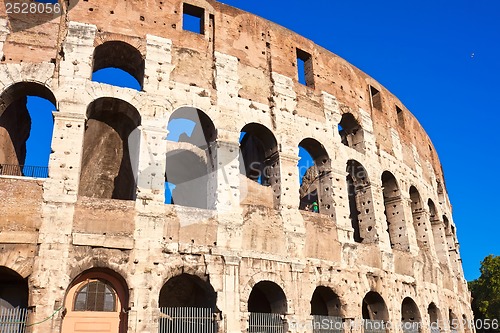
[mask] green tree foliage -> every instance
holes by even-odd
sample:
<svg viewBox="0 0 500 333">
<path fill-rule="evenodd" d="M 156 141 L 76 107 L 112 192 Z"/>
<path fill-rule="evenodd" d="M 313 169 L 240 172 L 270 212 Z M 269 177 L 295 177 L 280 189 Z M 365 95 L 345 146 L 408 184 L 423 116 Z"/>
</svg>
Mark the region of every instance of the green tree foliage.
<svg viewBox="0 0 500 333">
<path fill-rule="evenodd" d="M 481 276 L 476 280 L 469 282 L 469 288 L 473 297 L 472 307 L 476 320 L 479 319 L 500 319 L 500 256 L 488 255 L 481 263 L 481 269 L 480 267 Z"/>
</svg>

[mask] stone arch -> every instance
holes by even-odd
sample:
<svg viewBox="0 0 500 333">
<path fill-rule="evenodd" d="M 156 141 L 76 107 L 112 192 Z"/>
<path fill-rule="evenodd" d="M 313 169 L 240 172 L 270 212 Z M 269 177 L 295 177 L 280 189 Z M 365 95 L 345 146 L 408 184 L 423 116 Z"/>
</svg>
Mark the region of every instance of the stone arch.
<svg viewBox="0 0 500 333">
<path fill-rule="evenodd" d="M 378 238 L 375 226 L 373 196 L 371 184 L 367 171 L 362 164 L 355 160 L 347 160 L 346 171 L 347 174 L 346 178 L 347 190 L 351 225 L 354 231 L 353 238 L 355 242 L 359 242 L 370 243 L 375 242 Z"/>
<path fill-rule="evenodd" d="M 412 185 L 409 190 L 409 192 L 411 203 L 411 207 L 413 222 L 418 244 L 423 247 L 428 247 L 429 243 L 428 234 L 427 232 L 428 228 L 426 217 L 425 208 L 424 210 L 422 199 L 419 192 L 416 187 Z"/>
<path fill-rule="evenodd" d="M 244 175 L 249 179 L 266 187 L 270 187 L 272 191 L 273 204 L 276 209 L 279 205 L 280 195 L 281 191 L 280 178 L 280 166 L 278 146 L 275 136 L 267 127 L 257 123 L 248 123 L 242 128 L 240 136 L 240 152 L 243 162 L 240 166 L 240 173 Z M 247 189 L 251 192 L 250 185 Z"/>
<path fill-rule="evenodd" d="M 93 101 L 87 108 L 87 120 L 85 129 L 80 179 L 79 194 L 84 196 L 111 199 L 134 200 L 136 195 L 136 187 L 139 157 L 140 137 L 139 127 L 141 123 L 141 117 L 137 109 L 127 102 L 114 98 L 104 97 Z"/>
<path fill-rule="evenodd" d="M 159 307 L 188 307 L 207 308 L 216 309 L 216 293 L 210 283 L 208 278 L 204 280 L 198 276 L 186 273 L 182 273 L 168 279 L 163 285 L 159 294 Z"/>
<path fill-rule="evenodd" d="M 384 212 L 386 219 L 391 247 L 394 249 L 405 251 L 409 251 L 409 244 L 405 221 L 401 192 L 397 181 L 393 174 L 388 171 L 384 171 L 381 178 L 382 182 L 383 196 L 385 210 Z"/>
<path fill-rule="evenodd" d="M 387 306 L 384 299 L 378 292 L 374 291 L 369 291 L 364 297 L 362 301 L 362 317 L 364 320 L 368 320 L 389 321 L 389 314 Z"/>
<path fill-rule="evenodd" d="M 451 332 L 454 333 L 459 331 L 460 329 L 460 323 L 456 314 L 451 308 L 449 308 L 448 313 L 448 324 Z"/>
<path fill-rule="evenodd" d="M 216 180 L 216 152 L 215 145 L 217 137 L 217 131 L 212 121 L 208 115 L 199 109 L 191 107 L 181 107 L 172 113 L 167 126 L 169 133 L 167 137 L 167 149 L 165 178 L 166 188 L 165 202 L 206 209 L 213 207 L 215 202 Z"/>
<path fill-rule="evenodd" d="M 53 120 L 50 127 L 48 124 L 38 121 L 34 123 L 27 106 L 28 98 L 32 96 L 43 98 L 53 105 L 53 111 L 56 111 L 57 100 L 51 90 L 46 86 L 40 83 L 31 81 L 21 81 L 12 84 L 2 91 L 0 98 L 0 164 L 4 164 L 0 170 L 0 174 L 15 175 L 38 176 L 22 167 L 26 164 L 27 150 L 27 143 L 28 139 L 32 134 L 35 127 L 45 130 L 50 131 L 49 137 L 52 138 L 53 124 Z M 38 142 L 37 151 L 42 151 L 46 154 L 44 158 L 43 165 L 32 165 L 48 168 L 49 155 L 51 150 L 49 142 L 45 143 L 49 146 L 42 147 L 42 142 Z M 47 177 L 47 169 L 45 171 L 37 177 Z"/>
<path fill-rule="evenodd" d="M 62 332 L 72 332 L 76 326 L 88 325 L 89 319 L 94 323 L 101 324 L 113 328 L 120 333 L 126 333 L 128 325 L 129 290 L 125 279 L 119 274 L 113 270 L 108 268 L 91 268 L 81 273 L 75 277 L 68 287 L 65 298 L 64 303 L 65 308 L 62 326 Z M 93 295 L 90 284 L 100 284 L 106 291 L 106 293 Z M 93 313 L 98 310 L 103 316 L 96 317 Z M 92 306 L 93 305 L 103 305 L 102 309 L 97 309 Z M 108 303 L 113 300 L 112 306 Z M 102 301 L 98 297 L 103 297 Z"/>
<path fill-rule="evenodd" d="M 429 224 L 430 222 L 434 243 L 435 250 L 439 261 L 443 264 L 447 264 L 448 252 L 446 241 L 446 233 L 444 223 L 440 218 L 435 204 L 432 199 L 428 199 L 427 203 L 429 211 Z"/>
<path fill-rule="evenodd" d="M 286 314 L 288 308 L 286 296 L 282 288 L 274 282 L 266 280 L 264 280 L 257 283 L 253 286 L 248 299 L 248 312 L 261 313 L 269 313 Z"/>
<path fill-rule="evenodd" d="M 240 294 L 241 303 L 241 307 L 240 312 L 248 312 L 248 300 L 252 291 L 253 287 L 258 283 L 262 281 L 268 281 L 273 283 L 277 285 L 286 295 L 287 291 L 284 282 L 280 276 L 274 273 L 266 272 L 260 272 L 253 275 L 244 285 L 244 287 Z M 290 312 L 291 305 L 287 300 L 287 312 Z"/>
<path fill-rule="evenodd" d="M 441 328 L 442 318 L 441 313 L 439 309 L 434 302 L 431 302 L 428 307 L 427 312 L 429 317 L 429 321 L 431 329 L 431 333 L 438 333 L 441 331 L 442 327 Z"/>
<path fill-rule="evenodd" d="M 410 297 L 405 297 L 402 302 L 401 307 L 401 321 L 404 322 L 421 322 L 422 318 L 418 307 L 414 300 Z"/>
<path fill-rule="evenodd" d="M 93 57 L 92 73 L 105 68 L 117 68 L 126 72 L 136 79 L 142 89 L 144 81 L 145 61 L 143 56 L 139 50 L 135 47 L 126 42 L 117 40 L 109 40 L 95 47 Z"/>
<path fill-rule="evenodd" d="M 311 315 L 331 316 L 336 317 L 342 317 L 343 313 L 342 305 L 341 300 L 337 293 L 333 289 L 329 287 L 320 285 L 316 287 L 311 298 Z"/>
<path fill-rule="evenodd" d="M 15 308 L 27 308 L 29 299 L 29 289 L 28 282 L 27 278 L 22 276 L 14 270 L 5 266 L 0 266 L 0 309 L 4 308 L 8 309 Z"/>
<path fill-rule="evenodd" d="M 301 166 L 300 161 L 298 166 L 299 170 L 299 175 L 302 174 L 301 168 L 306 169 L 302 180 L 302 184 L 299 190 L 300 200 L 299 209 L 306 210 L 310 210 L 311 205 L 315 202 L 319 205 L 317 212 L 332 216 L 334 213 L 334 205 L 332 193 L 332 184 L 330 176 L 331 170 L 331 161 L 325 148 L 319 141 L 311 138 L 306 138 L 299 143 L 299 147 L 303 148 L 311 157 L 313 165 L 309 166 L 305 164 Z"/>
</svg>

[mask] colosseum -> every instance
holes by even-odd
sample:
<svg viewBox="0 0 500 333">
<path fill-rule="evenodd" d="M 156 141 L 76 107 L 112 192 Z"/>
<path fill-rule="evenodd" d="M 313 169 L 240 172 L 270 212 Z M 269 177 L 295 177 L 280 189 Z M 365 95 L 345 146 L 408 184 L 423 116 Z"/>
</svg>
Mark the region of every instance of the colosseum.
<svg viewBox="0 0 500 333">
<path fill-rule="evenodd" d="M 62 16 L 43 12 L 45 5 L 40 12 L 13 12 L 13 0 L 1 0 L 0 19 L 0 331 L 4 333 L 89 333 L 232 333 L 241 332 L 354 333 L 473 332 L 469 327 L 455 324 L 472 318 L 469 292 L 463 274 L 455 226 L 438 155 L 423 128 L 397 97 L 353 65 L 301 36 L 264 19 L 213 0 L 70 0 L 61 2 Z M 51 133 L 47 165 L 29 165 L 27 140 L 37 126 Z M 107 69 L 119 70 L 136 80 L 137 90 L 98 81 L 94 73 Z M 27 101 L 34 96 L 50 102 L 53 122 L 41 124 L 29 115 Z"/>
</svg>

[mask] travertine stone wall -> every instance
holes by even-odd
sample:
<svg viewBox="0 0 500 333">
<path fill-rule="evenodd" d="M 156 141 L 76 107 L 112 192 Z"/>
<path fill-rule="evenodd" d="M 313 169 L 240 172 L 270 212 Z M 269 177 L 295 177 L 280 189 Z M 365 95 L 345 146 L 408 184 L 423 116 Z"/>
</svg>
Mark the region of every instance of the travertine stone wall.
<svg viewBox="0 0 500 333">
<path fill-rule="evenodd" d="M 32 82 L 52 93 L 56 103 L 49 169 L 50 177 L 45 180 L 0 176 L 0 265 L 13 270 L 29 282 L 29 304 L 37 308 L 30 320 L 41 323 L 33 326 L 33 333 L 61 332 L 65 308 L 72 307 L 66 296 L 73 280 L 81 273 L 97 268 L 107 269 L 122 277 L 129 297 L 124 309 L 128 313 L 127 332 L 158 332 L 159 291 L 170 278 L 184 273 L 199 276 L 216 290 L 220 332 L 244 332 L 248 327 L 248 296 L 259 281 L 271 281 L 280 286 L 287 298 L 286 321 L 302 323 L 298 332 L 311 332 L 311 298 L 317 285 L 331 288 L 340 298 L 340 314 L 348 320 L 361 319 L 363 297 L 371 290 L 381 295 L 387 305 L 389 320 L 400 321 L 402 300 L 408 296 L 417 304 L 423 323 L 431 321 L 427 311 L 431 302 L 437 306 L 442 320 L 448 321 L 450 309 L 458 318 L 472 319 L 470 297 L 462 270 L 451 206 L 447 197 L 442 170 L 432 142 L 411 112 L 393 95 L 372 78 L 339 57 L 284 28 L 253 15 L 211 0 L 188 0 L 184 2 L 204 9 L 204 35 L 182 30 L 182 0 L 81 1 L 61 17 L 25 30 L 16 29 L 23 17 L 7 17 L 0 4 L 0 118 L 7 103 L 5 92 L 23 82 Z M 100 98 L 113 98 L 129 104 L 140 117 L 136 131 L 139 143 L 138 162 L 131 167 L 136 187 L 132 200 L 120 200 L 79 193 L 82 182 L 98 182 L 100 178 L 81 176 L 85 134 L 90 122 L 87 107 Z M 209 117 L 218 133 L 208 163 L 214 163 L 207 175 L 208 209 L 163 204 L 167 153 L 180 147 L 166 140 L 169 117 L 181 107 L 196 107 Z M 319 196 L 328 196 L 328 214 L 299 211 L 298 146 L 305 137 L 319 141 L 329 157 L 328 190 Z M 259 123 L 272 132 L 277 143 L 279 180 L 266 188 L 240 174 L 242 157 L 239 151 L 240 130 L 248 123 Z M 91 81 L 96 47 L 110 41 L 124 42 L 135 48 L 144 60 L 144 77 L 141 91 Z M 346 165 L 352 159 L 363 165 L 370 183 L 364 195 L 363 218 L 370 220 L 364 241 L 356 243 L 350 217 Z M 361 127 L 363 143 L 352 148 L 341 143 L 338 125 L 345 113 L 351 113 Z M 386 210 L 381 177 L 385 170 L 395 176 L 400 194 L 395 208 Z M 297 82 L 297 48 L 311 55 L 314 87 Z M 406 241 L 402 247 L 391 247 L 386 214 L 397 213 L 398 231 Z M 410 186 L 416 187 L 422 200 L 422 211 L 412 212 Z M 370 86 L 380 91 L 381 109 L 373 108 Z M 43 94 L 28 87 L 13 91 L 20 96 Z M 436 204 L 433 217 L 427 204 L 429 198 Z M 113 138 L 115 146 L 125 139 Z M 5 131 L 0 130 L 1 139 L 6 139 Z"/>
</svg>

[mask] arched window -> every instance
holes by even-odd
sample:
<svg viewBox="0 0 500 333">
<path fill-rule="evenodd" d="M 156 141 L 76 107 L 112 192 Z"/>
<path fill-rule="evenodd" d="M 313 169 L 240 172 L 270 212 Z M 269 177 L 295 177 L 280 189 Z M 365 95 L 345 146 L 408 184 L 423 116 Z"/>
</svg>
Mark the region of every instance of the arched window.
<svg viewBox="0 0 500 333">
<path fill-rule="evenodd" d="M 171 116 L 168 124 L 166 169 L 165 178 L 165 203 L 208 209 L 214 206 L 215 199 L 216 177 L 215 145 L 217 134 L 214 124 L 208 116 L 201 110 L 190 107 L 182 107 L 174 112 Z"/>
<path fill-rule="evenodd" d="M 264 126 L 256 123 L 249 123 L 242 128 L 240 135 L 240 153 L 243 163 L 240 164 L 240 173 L 244 175 L 249 179 L 263 186 L 271 187 L 272 191 L 269 195 L 272 197 L 273 207 L 278 208 L 281 190 L 280 179 L 279 156 L 277 142 L 272 132 Z M 248 184 L 248 191 L 251 192 L 252 184 Z"/>
<path fill-rule="evenodd" d="M 345 145 L 356 150 L 360 152 L 364 152 L 364 138 L 363 131 L 359 123 L 354 116 L 350 113 L 343 114 L 340 122 L 338 125 L 339 134 L 341 138 L 341 142 Z"/>
<path fill-rule="evenodd" d="M 53 129 L 53 117 L 52 112 L 56 110 L 56 100 L 51 91 L 43 85 L 32 82 L 18 82 L 6 89 L 0 97 L 0 175 L 8 175 L 44 178 L 48 177 L 48 164 L 51 151 L 51 145 Z"/>
<path fill-rule="evenodd" d="M 323 145 L 317 141 L 311 138 L 305 138 L 299 145 L 299 158 L 298 166 L 300 187 L 299 191 L 300 199 L 299 209 L 306 210 L 329 215 L 333 215 L 333 200 L 331 191 L 332 187 L 331 180 L 329 176 L 331 172 L 331 161 Z"/>
<path fill-rule="evenodd" d="M 183 274 L 170 278 L 163 286 L 160 292 L 159 299 L 159 305 L 161 314 L 159 322 L 159 332 L 215 332 L 215 325 L 213 313 L 217 311 L 216 306 L 216 293 L 208 280 L 206 281 L 197 276 L 184 273 Z"/>
<path fill-rule="evenodd" d="M 141 53 L 134 47 L 127 43 L 120 41 L 108 41 L 96 47 L 94 51 L 93 60 L 93 71 L 92 80 L 98 82 L 110 84 L 117 86 L 141 90 L 143 86 L 145 62 Z"/>
<path fill-rule="evenodd" d="M 398 250 L 407 251 L 409 250 L 409 245 L 403 210 L 403 208 L 400 190 L 396 180 L 392 173 L 385 171 L 382 175 L 383 196 L 384 202 L 386 219 L 391 247 Z"/>
<path fill-rule="evenodd" d="M 318 286 L 315 290 L 312 297 L 311 302 L 311 315 L 326 316 L 341 317 L 341 305 L 340 300 L 338 296 L 331 288 L 323 286 Z"/>
<path fill-rule="evenodd" d="M 138 112 L 131 104 L 119 99 L 106 97 L 97 99 L 90 104 L 87 110 L 87 119 L 84 137 L 82 164 L 80 178 L 79 194 L 83 196 L 100 198 L 130 200 L 134 200 L 136 195 L 136 185 L 139 157 L 140 135 L 138 127 L 142 121 Z"/>
<path fill-rule="evenodd" d="M 421 197 L 415 186 L 411 186 L 409 191 L 411 203 L 412 216 L 413 220 L 413 224 L 415 231 L 418 243 L 420 247 L 428 247 L 428 224 L 425 217 L 425 213 Z"/>
<path fill-rule="evenodd" d="M 96 311 L 111 312 L 116 311 L 116 292 L 110 284 L 104 280 L 96 279 L 98 280 L 89 280 L 77 291 L 74 304 L 74 311 Z"/>
<path fill-rule="evenodd" d="M 389 321 L 389 316 L 387 307 L 385 302 L 381 295 L 373 291 L 369 291 L 365 296 L 362 302 L 362 317 L 364 321 L 364 333 L 374 333 L 383 331 L 383 323 Z"/>
<path fill-rule="evenodd" d="M 414 301 L 409 297 L 405 297 L 402 303 L 401 310 L 401 320 L 403 332 L 408 333 L 416 333 L 420 331 L 421 316 L 418 307 Z"/>
<path fill-rule="evenodd" d="M 439 333 L 441 330 L 440 326 L 441 322 L 441 314 L 435 303 L 430 303 L 429 307 L 427 312 L 428 312 L 431 331 L 431 333 Z"/>
<path fill-rule="evenodd" d="M 81 331 L 93 332 L 97 330 L 101 332 L 108 332 L 125 333 L 127 329 L 128 323 L 128 290 L 125 280 L 119 275 L 108 269 L 100 268 L 96 268 L 85 271 L 74 279 L 69 288 L 65 298 L 65 314 L 63 318 L 61 333 Z"/>
<path fill-rule="evenodd" d="M 375 228 L 375 224 L 373 212 L 374 210 L 372 196 L 372 191 L 370 181 L 367 173 L 364 167 L 358 162 L 354 160 L 348 160 L 346 170 L 347 173 L 346 180 L 349 204 L 349 216 L 354 233 L 353 237 L 355 242 L 374 242 L 378 237 Z"/>
<path fill-rule="evenodd" d="M 13 270 L 3 266 L 0 266 L 0 309 L 25 308 L 28 306 L 28 284 L 27 279 L 25 279 Z"/>
<path fill-rule="evenodd" d="M 436 252 L 439 261 L 443 264 L 447 263 L 448 251 L 446 241 L 446 235 L 444 223 L 439 219 L 439 215 L 437 213 L 436 207 L 433 201 L 430 199 L 428 200 L 429 216 L 429 220 L 432 230 L 433 238 Z"/>
</svg>

